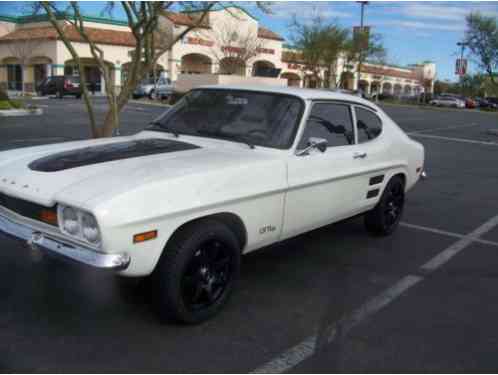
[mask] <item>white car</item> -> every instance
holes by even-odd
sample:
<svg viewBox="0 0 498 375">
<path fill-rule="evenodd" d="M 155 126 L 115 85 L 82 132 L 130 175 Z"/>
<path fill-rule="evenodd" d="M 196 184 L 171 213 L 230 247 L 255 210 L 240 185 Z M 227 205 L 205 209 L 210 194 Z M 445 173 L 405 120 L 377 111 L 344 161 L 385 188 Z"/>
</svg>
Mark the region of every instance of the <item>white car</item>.
<svg viewBox="0 0 498 375">
<path fill-rule="evenodd" d="M 144 97 L 147 97 L 152 100 L 160 99 L 164 99 L 168 97 L 172 94 L 174 90 L 174 86 L 170 79 L 166 77 L 160 77 L 155 83 L 153 79 L 146 79 L 142 80 L 133 92 L 132 97 L 136 99 Z"/>
<path fill-rule="evenodd" d="M 455 97 L 449 96 L 437 96 L 437 97 L 429 102 L 430 105 L 443 107 L 464 108 L 466 107 L 465 101 L 462 100 Z"/>
<path fill-rule="evenodd" d="M 0 152 L 0 230 L 27 242 L 35 249 L 97 268 L 113 270 L 124 276 L 143 276 L 152 275 L 162 316 L 195 324 L 214 315 L 228 299 L 239 272 L 241 255 L 328 224 L 364 213 L 366 228 L 375 235 L 389 235 L 397 227 L 403 210 L 405 194 L 424 174 L 424 147 L 411 139 L 375 104 L 355 96 L 319 90 L 243 86 L 210 86 L 192 90 L 173 107 L 141 132 L 132 136 L 64 143 Z"/>
</svg>

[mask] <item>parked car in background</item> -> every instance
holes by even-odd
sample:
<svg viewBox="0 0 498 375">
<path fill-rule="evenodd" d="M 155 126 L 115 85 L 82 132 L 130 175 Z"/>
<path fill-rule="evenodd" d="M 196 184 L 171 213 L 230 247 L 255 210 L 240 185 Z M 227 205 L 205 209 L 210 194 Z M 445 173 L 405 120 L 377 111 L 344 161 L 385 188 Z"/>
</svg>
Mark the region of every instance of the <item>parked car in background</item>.
<svg viewBox="0 0 498 375">
<path fill-rule="evenodd" d="M 208 86 L 192 90 L 175 105 L 142 131 L 132 136 L 62 143 L 5 151 L 0 154 L 0 230 L 28 243 L 34 251 L 42 251 L 94 267 L 132 277 L 152 275 L 153 296 L 162 315 L 186 323 L 198 323 L 215 315 L 228 300 L 240 271 L 241 255 L 349 217 L 363 214 L 366 229 L 376 236 L 392 235 L 401 220 L 406 194 L 424 174 L 424 146 L 409 137 L 380 107 L 360 97 L 322 90 L 240 85 L 236 86 Z"/>
<path fill-rule="evenodd" d="M 474 109 L 478 107 L 478 103 L 473 99 L 468 97 L 462 97 L 462 101 L 463 99 L 465 103 L 465 107 L 469 109 Z"/>
<path fill-rule="evenodd" d="M 477 104 L 479 108 L 488 108 L 490 107 L 490 103 L 484 98 L 480 97 L 475 97 L 474 99 Z"/>
<path fill-rule="evenodd" d="M 82 92 L 80 85 L 80 78 L 75 76 L 52 76 L 44 79 L 41 84 L 37 88 L 37 92 L 42 96 L 51 95 L 55 95 L 59 98 L 62 98 L 67 95 L 75 96 L 77 98 L 81 98 Z"/>
<path fill-rule="evenodd" d="M 169 96 L 173 91 L 173 87 L 172 83 L 170 79 L 166 77 L 160 77 L 155 83 L 153 78 L 148 78 L 141 81 L 134 91 L 132 95 L 133 98 L 136 99 L 144 97 L 148 97 L 151 99 L 163 99 Z"/>
<path fill-rule="evenodd" d="M 464 108 L 466 107 L 465 101 L 456 97 L 447 95 L 441 95 L 437 96 L 429 102 L 430 105 L 442 107 Z"/>
<path fill-rule="evenodd" d="M 488 102 L 490 108 L 498 109 L 498 98 L 494 97 L 486 97 L 486 101 Z"/>
</svg>

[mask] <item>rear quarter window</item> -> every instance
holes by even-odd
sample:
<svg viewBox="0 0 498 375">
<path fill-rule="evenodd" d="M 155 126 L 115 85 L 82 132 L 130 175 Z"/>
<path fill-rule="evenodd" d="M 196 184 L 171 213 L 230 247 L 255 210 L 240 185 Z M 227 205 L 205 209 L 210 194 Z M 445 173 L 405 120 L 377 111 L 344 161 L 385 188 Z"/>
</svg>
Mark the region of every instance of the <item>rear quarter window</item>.
<svg viewBox="0 0 498 375">
<path fill-rule="evenodd" d="M 360 107 L 355 107 L 356 119 L 356 125 L 358 136 L 358 143 L 364 143 L 372 140 L 378 137 L 382 132 L 382 122 L 380 118 L 373 112 L 369 110 L 364 109 Z"/>
</svg>

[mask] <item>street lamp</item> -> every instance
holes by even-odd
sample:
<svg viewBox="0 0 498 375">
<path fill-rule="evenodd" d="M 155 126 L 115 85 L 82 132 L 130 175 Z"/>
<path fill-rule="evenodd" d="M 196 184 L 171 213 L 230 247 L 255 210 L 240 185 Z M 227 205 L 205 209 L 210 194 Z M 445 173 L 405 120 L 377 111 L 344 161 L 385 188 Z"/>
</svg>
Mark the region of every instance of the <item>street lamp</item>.
<svg viewBox="0 0 498 375">
<path fill-rule="evenodd" d="M 360 37 L 358 41 L 359 45 L 359 58 L 357 70 L 358 74 L 357 83 L 357 88 L 359 89 L 360 82 L 361 78 L 361 68 L 363 56 L 363 38 L 364 28 L 363 30 L 364 24 L 364 10 L 365 6 L 369 4 L 369 1 L 356 1 L 361 5 L 361 9 L 360 30 Z"/>
<path fill-rule="evenodd" d="M 464 95 L 464 91 L 463 82 L 464 70 L 463 72 L 464 67 L 463 63 L 464 57 L 464 52 L 465 48 L 468 44 L 468 42 L 457 42 L 457 46 L 461 47 L 461 51 L 460 64 L 461 69 L 459 73 L 460 77 L 461 93 L 463 97 Z"/>
</svg>

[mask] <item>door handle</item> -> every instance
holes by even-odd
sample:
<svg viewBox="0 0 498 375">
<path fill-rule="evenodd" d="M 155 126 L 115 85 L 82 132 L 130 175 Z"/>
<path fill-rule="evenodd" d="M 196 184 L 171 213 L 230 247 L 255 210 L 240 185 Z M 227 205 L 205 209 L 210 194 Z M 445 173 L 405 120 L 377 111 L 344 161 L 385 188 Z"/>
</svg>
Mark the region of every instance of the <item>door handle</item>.
<svg viewBox="0 0 498 375">
<path fill-rule="evenodd" d="M 363 159 L 367 157 L 367 153 L 365 152 L 356 152 L 353 154 L 353 158 L 356 159 Z"/>
</svg>

